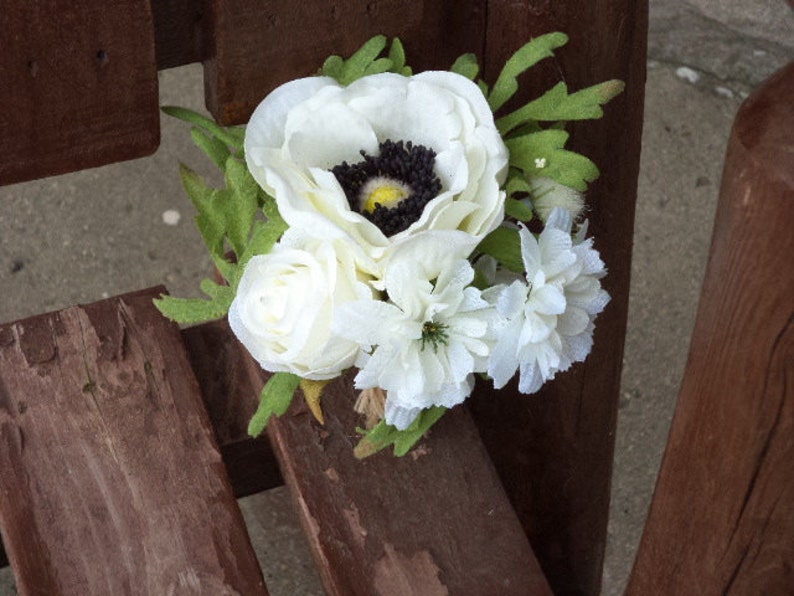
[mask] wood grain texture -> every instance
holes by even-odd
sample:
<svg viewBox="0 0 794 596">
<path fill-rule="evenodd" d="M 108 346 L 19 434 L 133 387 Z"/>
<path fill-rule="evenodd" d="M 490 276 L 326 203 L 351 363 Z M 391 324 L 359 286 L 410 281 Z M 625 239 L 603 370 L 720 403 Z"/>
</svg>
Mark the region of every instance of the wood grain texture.
<svg viewBox="0 0 794 596">
<path fill-rule="evenodd" d="M 204 8 L 202 0 L 157 0 L 151 3 L 154 30 L 157 70 L 163 70 L 204 60 L 206 56 L 206 21 L 204 17 Z"/>
<path fill-rule="evenodd" d="M 258 0 L 210 0 L 208 29 L 211 33 L 208 43 L 208 58 L 205 62 L 205 91 L 207 107 L 221 124 L 238 124 L 246 122 L 254 108 L 273 88 L 292 79 L 315 74 L 330 54 L 348 56 L 374 35 L 400 36 L 408 49 L 408 62 L 418 70 L 430 68 L 449 68 L 456 57 L 465 52 L 481 52 L 483 46 L 486 0 L 446 0 L 435 2 L 405 2 L 401 0 L 375 0 L 364 2 L 357 0 L 308 0 L 290 3 Z"/>
<path fill-rule="evenodd" d="M 0 526 L 21 594 L 167 594 L 172 593 L 265 594 L 263 580 L 222 465 L 178 329 L 161 316 L 152 303 L 160 288 L 0 326 Z"/>
<path fill-rule="evenodd" d="M 261 383 L 253 384 L 246 365 L 248 354 L 233 334 L 226 320 L 222 319 L 184 329 L 182 333 L 193 370 L 199 383 L 206 408 L 236 497 L 238 498 L 283 485 L 283 480 L 270 444 L 265 435 L 253 440 L 247 433 L 247 424 L 257 408 Z"/>
<path fill-rule="evenodd" d="M 154 151 L 159 143 L 158 87 L 151 11 L 147 0 L 120 0 L 98 3 L 87 0 L 30 0 L 4 3 L 0 14 L 0 144 L 0 184 L 7 184 L 96 166 L 146 155 Z"/>
<path fill-rule="evenodd" d="M 351 406 L 355 395 L 350 374 L 329 385 L 322 400 L 326 426 L 316 424 L 299 393 L 287 415 L 270 421 L 268 429 L 328 594 L 343 596 L 423 594 L 427 595 L 545 595 L 551 593 L 466 410 L 460 407 L 449 412 L 412 454 L 397 459 L 387 450 L 360 462 L 352 455 L 358 436 L 354 428 L 361 423 Z M 252 362 L 252 376 L 262 375 Z"/>
<path fill-rule="evenodd" d="M 666 451 L 628 594 L 668 593 L 717 594 L 790 594 L 794 585 L 794 239 L 794 61 L 760 87 L 746 100 L 736 117 L 727 152 L 711 250 L 688 361 Z"/>
<path fill-rule="evenodd" d="M 599 0 L 590 2 L 510 1 L 491 0 L 488 5 L 487 51 L 485 55 L 485 76 L 493 82 L 506 58 L 531 37 L 553 31 L 564 31 L 571 37 L 568 44 L 522 79 L 523 100 L 537 96 L 562 78 L 572 91 L 612 78 L 626 81 L 626 91 L 606 106 L 604 118 L 571 125 L 571 147 L 589 157 L 600 167 L 601 177 L 592 185 L 586 196 L 591 233 L 609 272 L 603 283 L 613 299 L 596 321 L 595 348 L 586 362 L 561 375 L 534 396 L 519 395 L 514 385 L 496 394 L 484 390 L 473 399 L 472 410 L 485 443 L 555 594 L 595 594 L 599 591 L 605 544 L 615 425 L 628 302 L 630 266 L 643 111 L 647 25 L 647 1 Z"/>
</svg>

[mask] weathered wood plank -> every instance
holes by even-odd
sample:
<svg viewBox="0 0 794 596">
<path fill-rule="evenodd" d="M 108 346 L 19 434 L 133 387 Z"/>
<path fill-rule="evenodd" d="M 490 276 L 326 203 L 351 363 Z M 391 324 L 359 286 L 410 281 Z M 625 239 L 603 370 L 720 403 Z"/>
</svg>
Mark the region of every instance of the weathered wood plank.
<svg viewBox="0 0 794 596">
<path fill-rule="evenodd" d="M 22 594 L 213 593 L 265 594 L 264 583 L 233 497 L 177 327 L 166 321 L 152 305 L 152 298 L 163 290 L 158 288 L 0 326 L 0 528 Z"/>
<path fill-rule="evenodd" d="M 151 7 L 154 29 L 157 69 L 163 70 L 204 60 L 206 53 L 205 43 L 206 39 L 204 11 L 202 5 L 204 0 L 158 0 L 151 3 Z"/>
<path fill-rule="evenodd" d="M 794 585 L 794 266 L 794 111 L 794 61 L 750 95 L 738 113 L 729 142 L 710 255 L 688 361 L 665 455 L 628 593 L 767 594 L 790 594 Z"/>
<path fill-rule="evenodd" d="M 353 395 L 352 377 L 348 375 L 328 386 L 323 399 L 325 426 L 319 426 L 309 413 L 300 394 L 285 416 L 271 421 L 268 429 L 328 594 L 343 596 L 425 594 L 510 595 L 538 595 L 551 593 L 465 408 L 451 410 L 413 454 L 397 459 L 386 450 L 363 461 L 356 460 L 352 452 L 358 436 L 354 428 L 361 423 L 352 408 Z M 254 378 L 261 378 L 256 364 L 249 361 Z"/>
<path fill-rule="evenodd" d="M 268 92 L 280 84 L 297 77 L 313 75 L 330 54 L 349 55 L 373 35 L 380 33 L 401 38 L 408 49 L 409 64 L 422 71 L 430 67 L 449 68 L 456 57 L 465 52 L 481 52 L 483 46 L 486 0 L 445 0 L 438 2 L 405 2 L 401 0 L 375 0 L 367 2 L 356 0 L 308 0 L 286 3 L 251 0 L 212 0 L 208 28 L 210 33 L 205 64 L 205 92 L 208 110 L 222 124 L 239 124 L 247 121 L 252 111 Z"/>
<path fill-rule="evenodd" d="M 488 3 L 487 50 L 485 56 L 485 75 L 492 82 L 507 57 L 530 37 L 556 30 L 567 32 L 571 41 L 552 59 L 544 60 L 522 84 L 526 84 L 524 98 L 535 96 L 563 78 L 573 90 L 616 77 L 626 82 L 626 91 L 607 105 L 603 119 L 572 125 L 571 146 L 594 160 L 603 174 L 591 187 L 587 197 L 590 229 L 610 273 L 603 282 L 613 299 L 596 323 L 595 347 L 587 362 L 560 376 L 537 395 L 525 396 L 510 388 L 496 395 L 488 392 L 475 398 L 472 410 L 485 443 L 555 593 L 560 594 L 594 594 L 599 591 L 606 536 L 610 481 L 621 364 L 627 315 L 631 251 L 643 111 L 647 22 L 647 1 L 599 0 L 588 2 L 552 2 L 492 0 Z"/>
<path fill-rule="evenodd" d="M 87 0 L 32 0 L 4 3 L 0 15 L 0 151 L 0 185 L 106 164 L 145 155 L 154 151 L 159 143 L 158 87 L 151 11 L 147 0 L 117 0 L 107 3 L 98 3 Z"/>
<path fill-rule="evenodd" d="M 266 435 L 252 440 L 247 433 L 247 424 L 257 407 L 261 383 L 253 384 L 245 360 L 250 357 L 231 332 L 227 322 L 223 319 L 184 329 L 182 333 L 193 370 L 199 383 L 206 408 L 236 497 L 239 498 L 284 484 L 272 449 Z"/>
</svg>

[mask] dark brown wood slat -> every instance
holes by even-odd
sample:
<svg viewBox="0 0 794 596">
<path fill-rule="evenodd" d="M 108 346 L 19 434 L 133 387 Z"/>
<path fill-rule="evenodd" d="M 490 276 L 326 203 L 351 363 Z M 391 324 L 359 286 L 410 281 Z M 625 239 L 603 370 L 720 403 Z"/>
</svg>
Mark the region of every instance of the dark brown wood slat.
<svg viewBox="0 0 794 596">
<path fill-rule="evenodd" d="M 266 435 L 252 440 L 247 433 L 247 424 L 257 407 L 261 383 L 252 383 L 246 364 L 248 354 L 232 333 L 227 323 L 225 319 L 184 329 L 182 333 L 193 370 L 199 383 L 204 401 L 237 499 L 284 484 L 272 449 Z"/>
<path fill-rule="evenodd" d="M 266 594 L 263 580 L 227 479 L 177 326 L 167 322 L 151 303 L 162 287 L 0 326 L 0 487 L 0 525 L 21 592 L 30 594 L 203 593 Z"/>
<path fill-rule="evenodd" d="M 0 184 L 7 184 L 101 165 L 147 155 L 155 150 L 159 142 L 158 88 L 151 12 L 147 0 L 119 0 L 109 3 L 97 3 L 90 0 L 32 0 L 6 3 L 0 11 L 0 82 Z"/>
<path fill-rule="evenodd" d="M 328 593 L 342 596 L 423 594 L 510 595 L 545 595 L 551 592 L 465 408 L 451 410 L 413 453 L 398 459 L 387 450 L 360 462 L 352 456 L 358 436 L 354 428 L 361 423 L 351 406 L 355 395 L 350 374 L 327 386 L 323 401 L 325 427 L 313 420 L 299 392 L 288 414 L 269 423 L 269 433 Z M 254 379 L 262 376 L 255 363 L 249 361 Z"/>
<path fill-rule="evenodd" d="M 156 57 L 157 69 L 162 70 L 202 61 L 206 56 L 204 43 L 206 39 L 203 0 L 156 0 L 151 3 L 156 51 Z"/>
<path fill-rule="evenodd" d="M 524 100 L 538 95 L 563 78 L 573 91 L 614 77 L 626 81 L 626 91 L 606 106 L 604 119 L 572 125 L 571 147 L 593 159 L 603 172 L 587 194 L 590 229 L 610 273 L 603 282 L 613 299 L 596 323 L 595 347 L 587 362 L 560 376 L 535 396 L 522 396 L 513 387 L 495 395 L 487 391 L 475 398 L 472 409 L 480 431 L 555 594 L 596 594 L 599 590 L 605 543 L 615 425 L 628 300 L 630 265 L 643 110 L 647 22 L 647 1 L 603 0 L 588 2 L 521 2 L 491 0 L 488 5 L 486 76 L 492 82 L 507 57 L 530 37 L 553 31 L 567 32 L 571 42 L 523 78 Z"/>
<path fill-rule="evenodd" d="M 212 32 L 208 45 L 208 58 L 205 64 L 205 91 L 208 109 L 221 124 L 239 124 L 247 121 L 252 111 L 268 92 L 280 84 L 297 77 L 315 74 L 330 54 L 349 55 L 372 36 L 381 33 L 390 36 L 400 36 L 409 51 L 409 64 L 420 70 L 449 67 L 457 56 L 466 52 L 480 52 L 483 48 L 486 0 L 446 0 L 438 2 L 405 2 L 401 0 L 339 0 L 332 2 L 317 0 L 283 3 L 254 0 L 212 0 L 208 28 Z"/>
<path fill-rule="evenodd" d="M 685 374 L 653 502 L 627 593 L 641 595 L 650 593 L 733 594 L 790 594 L 794 585 L 794 297 L 794 111 L 794 61 L 752 93 L 738 112 L 729 142 L 708 265 Z"/>
</svg>

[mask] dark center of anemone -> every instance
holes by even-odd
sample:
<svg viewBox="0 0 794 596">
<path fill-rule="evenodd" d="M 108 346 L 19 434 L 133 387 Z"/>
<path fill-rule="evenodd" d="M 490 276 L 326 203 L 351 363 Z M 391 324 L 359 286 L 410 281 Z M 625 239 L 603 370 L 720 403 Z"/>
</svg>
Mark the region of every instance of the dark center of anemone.
<svg viewBox="0 0 794 596">
<path fill-rule="evenodd" d="M 363 161 L 351 165 L 345 162 L 330 169 L 344 190 L 351 208 L 373 223 L 387 236 L 392 236 L 406 229 L 419 219 L 427 203 L 437 196 L 441 190 L 441 182 L 434 172 L 435 152 L 429 148 L 409 142 L 387 140 L 379 144 L 379 154 L 374 157 L 361 150 Z"/>
</svg>

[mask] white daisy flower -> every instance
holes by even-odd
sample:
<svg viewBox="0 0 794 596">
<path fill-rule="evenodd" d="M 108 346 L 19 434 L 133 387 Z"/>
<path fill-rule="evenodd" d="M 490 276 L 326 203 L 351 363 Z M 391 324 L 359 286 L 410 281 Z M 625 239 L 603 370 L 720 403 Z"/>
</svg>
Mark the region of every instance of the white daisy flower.
<svg viewBox="0 0 794 596">
<path fill-rule="evenodd" d="M 534 393 L 557 373 L 568 369 L 572 363 L 584 360 L 591 349 L 595 318 L 610 301 L 599 280 L 607 273 L 598 253 L 592 246 L 592 239 L 584 239 L 583 232 L 571 237 L 572 215 L 562 208 L 555 208 L 550 213 L 544 230 L 537 239 L 522 225 L 520 232 L 522 257 L 526 273 L 524 280 L 518 280 L 509 285 L 496 286 L 486 291 L 484 296 L 494 304 L 501 319 L 496 328 L 497 339 L 489 360 L 488 373 L 493 379 L 495 388 L 502 388 L 518 370 L 520 374 L 519 390 L 525 393 Z"/>
<path fill-rule="evenodd" d="M 483 299 L 479 290 L 469 286 L 475 274 L 469 262 L 463 258 L 447 264 L 408 258 L 395 258 L 386 270 L 384 285 L 389 301 L 361 300 L 342 305 L 337 311 L 333 327 L 338 334 L 361 345 L 361 356 L 356 364 L 361 369 L 355 379 L 356 387 L 360 389 L 379 387 L 387 392 L 385 421 L 403 431 L 409 426 L 423 409 L 435 406 L 453 407 L 465 400 L 473 389 L 473 372 L 485 372 L 492 341 L 490 334 L 496 310 Z"/>
</svg>

